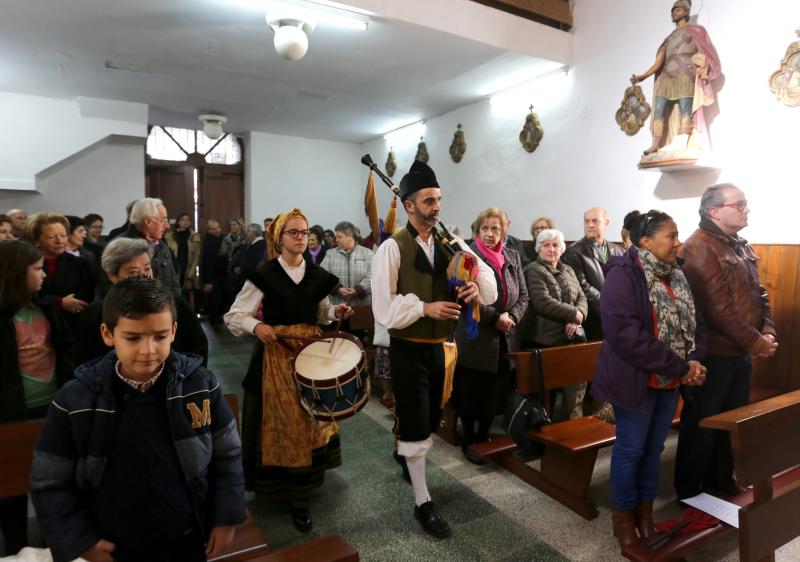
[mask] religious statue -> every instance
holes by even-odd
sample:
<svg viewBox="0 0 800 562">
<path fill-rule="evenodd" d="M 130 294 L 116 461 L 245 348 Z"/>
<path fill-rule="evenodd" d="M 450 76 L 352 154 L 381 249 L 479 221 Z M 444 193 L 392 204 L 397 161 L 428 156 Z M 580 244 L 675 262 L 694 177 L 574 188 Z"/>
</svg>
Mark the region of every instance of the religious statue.
<svg viewBox="0 0 800 562">
<path fill-rule="evenodd" d="M 704 27 L 690 22 L 691 0 L 676 0 L 672 6 L 671 17 L 676 29 L 659 45 L 654 65 L 642 74 L 632 76 L 631 81 L 634 85 L 655 74 L 651 128 L 652 132 L 652 145 L 645 150 L 641 163 L 685 159 L 696 160 L 699 154 L 711 147 L 708 133 L 709 111 L 716 108 L 716 98 L 712 83 L 721 73 L 719 57 Z"/>
</svg>

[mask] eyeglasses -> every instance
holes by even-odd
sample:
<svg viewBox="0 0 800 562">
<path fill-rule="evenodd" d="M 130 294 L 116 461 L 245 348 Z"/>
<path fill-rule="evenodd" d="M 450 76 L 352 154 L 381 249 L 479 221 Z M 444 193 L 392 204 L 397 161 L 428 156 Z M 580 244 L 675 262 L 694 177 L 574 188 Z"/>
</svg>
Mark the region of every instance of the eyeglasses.
<svg viewBox="0 0 800 562">
<path fill-rule="evenodd" d="M 748 200 L 743 200 L 741 201 L 737 201 L 733 203 L 723 204 L 718 206 L 719 208 L 726 207 L 735 207 L 739 212 L 743 212 L 744 210 L 748 208 Z"/>
<path fill-rule="evenodd" d="M 283 234 L 288 236 L 294 239 L 303 238 L 308 238 L 310 231 L 308 230 L 304 230 L 290 229 L 284 231 Z"/>
</svg>

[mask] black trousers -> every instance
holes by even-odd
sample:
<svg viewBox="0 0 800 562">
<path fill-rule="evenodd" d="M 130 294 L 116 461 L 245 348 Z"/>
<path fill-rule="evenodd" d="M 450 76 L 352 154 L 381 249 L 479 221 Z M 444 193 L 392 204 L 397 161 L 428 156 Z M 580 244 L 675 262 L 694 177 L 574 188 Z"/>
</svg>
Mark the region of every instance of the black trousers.
<svg viewBox="0 0 800 562">
<path fill-rule="evenodd" d="M 390 366 L 395 397 L 395 436 L 402 441 L 412 442 L 425 440 L 438 429 L 441 416 L 441 404 L 444 380 L 444 352 L 441 343 L 419 343 L 391 337 L 389 350 Z"/>
<path fill-rule="evenodd" d="M 695 496 L 705 489 L 713 489 L 732 483 L 734 465 L 729 432 L 698 427 L 703 418 L 743 406 L 748 403 L 751 384 L 752 361 L 749 355 L 733 357 L 708 356 L 702 362 L 707 369 L 707 377 L 704 385 L 697 387 L 681 387 L 684 400 L 676 457 L 675 476 L 675 489 L 679 499 Z"/>
</svg>

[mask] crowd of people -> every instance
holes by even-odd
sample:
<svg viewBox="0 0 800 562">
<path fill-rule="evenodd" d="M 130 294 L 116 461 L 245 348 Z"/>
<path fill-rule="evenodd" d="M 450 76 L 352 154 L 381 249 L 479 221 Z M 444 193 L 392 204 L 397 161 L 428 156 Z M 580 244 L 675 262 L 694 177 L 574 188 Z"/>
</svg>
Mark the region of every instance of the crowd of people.
<svg viewBox="0 0 800 562">
<path fill-rule="evenodd" d="M 201 237 L 187 212 L 171 216 L 161 199 L 143 198 L 127 206 L 127 223 L 103 237 L 103 217 L 93 213 L 82 217 L 14 209 L 0 215 L 0 334 L 4 351 L 0 379 L 0 422 L 48 416 L 31 475 L 34 502 L 43 535 L 58 559 L 131 560 L 142 554 L 134 536 L 143 531 L 167 553 L 182 551 L 197 559 L 225 548 L 244 516 L 243 489 L 287 506 L 299 531 L 312 529 L 311 493 L 342 460 L 336 422 L 313 422 L 299 404 L 291 367 L 291 340 L 318 337 L 323 326 L 338 320 L 346 332 L 354 306 L 372 305 L 375 379 L 382 382 L 382 403 L 395 411 L 395 459 L 413 489 L 414 515 L 427 533 L 443 539 L 452 533 L 426 487 L 426 459 L 447 398 L 461 421 L 463 454 L 470 463 L 484 463 L 468 446 L 489 440 L 491 426 L 514 390 L 513 366 L 506 357 L 509 351 L 603 340 L 594 383 L 563 388 L 557 395 L 555 420 L 595 414 L 616 424 L 617 437 L 611 460 L 614 535 L 623 546 L 654 534 L 652 510 L 660 473 L 660 456 L 680 396 L 684 397 L 675 473 L 676 495 L 683 499 L 705 491 L 736 492 L 729 438 L 698 426 L 701 418 L 747 403 L 752 356 L 774 355 L 778 346 L 766 293 L 759 283 L 755 252 L 737 233 L 748 224 L 746 195 L 733 183 L 708 187 L 700 200 L 700 226 L 682 245 L 675 221 L 663 211 L 631 212 L 624 218 L 621 245 L 608 241 L 609 215 L 602 207 L 592 207 L 583 214 L 584 237 L 570 244 L 547 216 L 532 220 L 530 246 L 511 236 L 507 212 L 491 207 L 479 212 L 467 240 L 455 239 L 458 250 L 474 257 L 470 279 L 451 288 L 447 254 L 437 227 L 442 192 L 432 168 L 417 161 L 400 183 L 400 195 L 408 224 L 371 242 L 351 222 L 341 221 L 331 231 L 310 223 L 300 208 L 251 224 L 240 218 L 208 219 Z M 238 336 L 255 335 L 255 349 L 245 377 L 241 443 L 208 362 L 208 343 L 198 315 Z M 26 545 L 26 497 L 0 498 L 0 521 L 8 554 Z M 137 510 L 143 496 L 155 506 L 141 522 L 114 524 L 120 509 Z M 450 378 L 447 341 L 453 333 L 458 353 Z M 477 326 L 462 312 L 477 307 Z"/>
</svg>

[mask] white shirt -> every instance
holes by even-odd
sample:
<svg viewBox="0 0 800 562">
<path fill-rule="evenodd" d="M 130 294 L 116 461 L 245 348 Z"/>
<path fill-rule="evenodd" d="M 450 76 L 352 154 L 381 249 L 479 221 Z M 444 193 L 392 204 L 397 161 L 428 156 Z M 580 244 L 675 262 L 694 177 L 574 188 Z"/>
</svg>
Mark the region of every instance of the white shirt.
<svg viewBox="0 0 800 562">
<path fill-rule="evenodd" d="M 399 246 L 394 239 L 389 238 L 380 245 L 373 259 L 372 272 L 372 302 L 373 314 L 376 321 L 389 329 L 401 329 L 409 326 L 424 316 L 423 309 L 424 304 L 417 295 L 411 293 L 403 295 L 397 294 L 397 286 L 401 257 Z M 478 286 L 481 298 L 484 303 L 494 303 L 498 296 L 494 271 L 477 256 L 479 273 L 475 281 Z M 433 266 L 436 240 L 432 233 L 427 241 L 422 240 L 420 236 L 416 236 L 416 241 L 423 250 L 429 261 Z M 456 237 L 461 250 L 475 254 L 460 238 Z"/>
<path fill-rule="evenodd" d="M 247 334 L 254 334 L 256 326 L 264 322 L 256 318 L 259 306 L 264 298 L 264 294 L 248 279 L 239 293 L 229 311 L 224 316 L 224 321 L 230 332 L 237 337 Z M 300 284 L 305 274 L 306 262 L 302 259 L 299 266 L 290 266 L 282 257 L 278 257 L 278 262 L 295 284 Z M 330 302 L 327 296 L 318 305 L 317 323 L 328 324 L 335 319 L 335 308 Z"/>
</svg>

